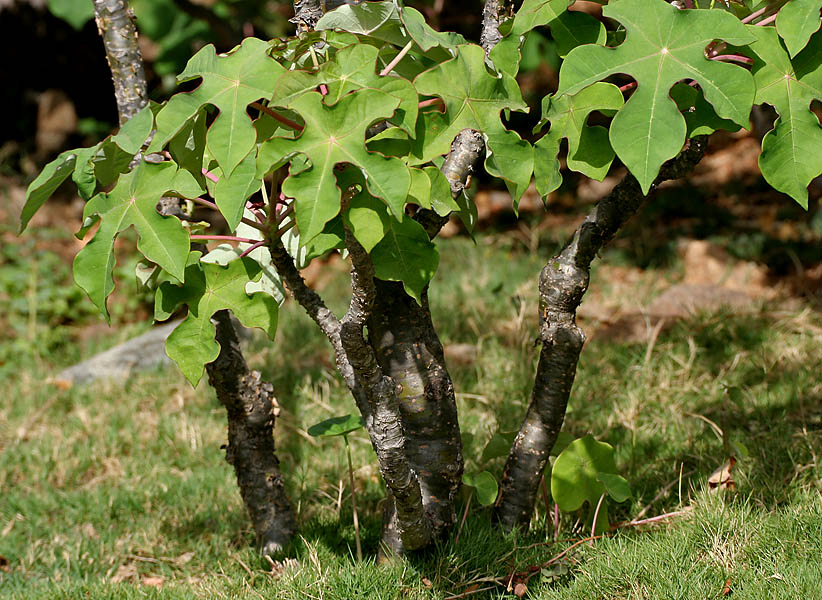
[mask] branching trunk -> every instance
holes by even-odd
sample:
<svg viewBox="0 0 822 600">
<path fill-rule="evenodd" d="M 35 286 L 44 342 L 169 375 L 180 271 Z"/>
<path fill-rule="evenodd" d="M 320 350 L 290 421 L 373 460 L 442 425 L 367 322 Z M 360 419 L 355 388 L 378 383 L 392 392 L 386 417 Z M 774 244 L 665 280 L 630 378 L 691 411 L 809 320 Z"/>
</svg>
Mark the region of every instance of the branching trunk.
<svg viewBox="0 0 822 600">
<path fill-rule="evenodd" d="M 137 42 L 137 34 L 133 15 L 126 0 L 94 0 L 95 17 L 99 32 L 104 42 L 107 59 L 112 75 L 119 115 L 119 120 L 122 125 L 148 104 L 147 86 L 142 58 Z"/>
<path fill-rule="evenodd" d="M 227 311 L 219 311 L 214 317 L 221 350 L 217 360 L 207 366 L 210 381 L 227 412 L 229 441 L 225 458 L 234 467 L 242 496 L 264 553 L 276 557 L 287 545 L 297 527 L 284 487 L 274 446 L 273 434 L 274 422 L 278 409 L 271 385 L 261 381 L 259 373 L 250 371 L 243 357 L 235 329 Z M 96 20 L 112 74 L 121 126 L 148 104 L 147 86 L 132 13 L 126 0 L 94 0 Z M 166 215 L 179 209 L 179 202 L 159 203 Z"/>
<path fill-rule="evenodd" d="M 227 310 L 220 310 L 213 317 L 217 330 L 216 339 L 221 347 L 219 358 L 206 366 L 209 380 L 228 416 L 228 444 L 226 448 L 226 460 L 234 467 L 240 492 L 254 527 L 262 552 L 272 557 L 280 555 L 290 541 L 296 529 L 296 521 L 284 487 L 283 479 L 276 454 L 273 434 L 275 422 L 279 409 L 271 384 L 262 381 L 258 372 L 249 370 L 241 351 L 237 334 Z"/>
<path fill-rule="evenodd" d="M 533 513 L 537 490 L 551 450 L 561 429 L 580 353 L 586 337 L 575 321 L 576 311 L 588 287 L 591 263 L 601 248 L 612 239 L 626 221 L 635 214 L 645 199 L 633 175 L 627 175 L 607 197 L 600 201 L 576 231 L 572 239 L 559 254 L 550 259 L 543 269 L 539 279 L 540 303 L 540 339 L 542 346 L 530 404 L 505 466 L 494 516 L 504 528 L 527 527 Z M 664 165 L 655 183 L 684 176 L 699 162 L 705 151 L 706 137 L 691 139 L 689 146 L 676 157 Z"/>
</svg>

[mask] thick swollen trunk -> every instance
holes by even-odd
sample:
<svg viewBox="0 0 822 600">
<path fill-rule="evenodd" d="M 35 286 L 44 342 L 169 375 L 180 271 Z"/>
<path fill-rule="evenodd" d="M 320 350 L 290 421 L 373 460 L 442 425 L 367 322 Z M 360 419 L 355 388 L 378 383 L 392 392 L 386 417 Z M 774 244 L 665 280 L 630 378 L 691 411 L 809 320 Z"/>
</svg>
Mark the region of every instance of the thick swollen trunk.
<svg viewBox="0 0 822 600">
<path fill-rule="evenodd" d="M 426 293 L 421 306 L 404 292 L 402 284 L 376 280 L 375 302 L 367 323 L 369 341 L 381 370 L 394 381 L 405 440 L 405 451 L 408 462 L 419 481 L 422 503 L 434 537 L 451 527 L 455 520 L 454 497 L 459 488 L 463 465 L 461 441 L 453 385 L 444 361 L 443 349 L 432 324 Z M 392 497 L 387 506 L 382 540 L 387 549 L 396 554 L 401 554 L 403 549 L 398 533 L 394 503 Z"/>
<path fill-rule="evenodd" d="M 107 59 L 112 75 L 119 115 L 119 120 L 121 125 L 130 119 L 148 103 L 147 87 L 142 58 L 137 42 L 137 34 L 133 15 L 126 0 L 94 0 L 95 17 L 99 32 L 104 42 Z"/>
<path fill-rule="evenodd" d="M 221 347 L 219 358 L 206 366 L 210 383 L 227 412 L 228 424 L 228 444 L 226 448 L 226 460 L 234 467 L 240 492 L 264 554 L 275 557 L 281 554 L 293 536 L 296 526 L 294 515 L 284 488 L 283 479 L 275 449 L 273 431 L 279 409 L 271 384 L 262 381 L 258 372 L 249 370 L 239 346 L 239 341 L 228 311 L 217 311 L 213 317 L 217 330 L 216 338 Z"/>
<path fill-rule="evenodd" d="M 552 448 L 562 425 L 581 350 L 586 337 L 575 321 L 576 311 L 588 286 L 591 263 L 601 248 L 610 241 L 622 226 L 639 208 L 645 199 L 634 176 L 627 175 L 607 197 L 600 201 L 576 231 L 572 239 L 559 254 L 551 258 L 542 270 L 539 280 L 540 304 L 540 339 L 542 346 L 530 404 L 521 427 L 512 447 L 504 469 L 494 516 L 504 528 L 527 527 L 533 513 L 538 487 Z M 691 139 L 689 146 L 676 157 L 664 165 L 655 183 L 680 177 L 687 173 L 699 162 L 705 152 L 706 138 Z"/>
</svg>

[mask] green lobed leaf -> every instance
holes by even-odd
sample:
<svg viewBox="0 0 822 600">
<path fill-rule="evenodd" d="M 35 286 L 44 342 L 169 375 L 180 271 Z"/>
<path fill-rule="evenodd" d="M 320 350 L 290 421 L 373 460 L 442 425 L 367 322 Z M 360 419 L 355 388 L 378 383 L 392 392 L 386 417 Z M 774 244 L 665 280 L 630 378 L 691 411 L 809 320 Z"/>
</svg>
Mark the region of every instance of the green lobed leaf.
<svg viewBox="0 0 822 600">
<path fill-rule="evenodd" d="M 245 327 L 257 327 L 263 329 L 271 339 L 275 335 L 277 323 L 278 303 L 273 297 L 263 293 L 248 294 L 245 289 L 247 282 L 259 280 L 262 269 L 256 261 L 246 257 L 229 262 L 226 267 L 199 262 L 200 252 L 193 252 L 185 271 L 185 285 L 179 286 L 166 282 L 158 287 L 155 298 L 155 319 L 165 320 L 182 304 L 188 305 L 188 315 L 169 336 L 166 342 L 167 355 L 175 361 L 189 382 L 196 386 L 202 376 L 205 365 L 216 359 L 221 347 L 215 340 L 216 329 L 210 318 L 218 310 L 229 309 Z"/>
<path fill-rule="evenodd" d="M 685 118 L 688 138 L 692 138 L 701 135 L 709 135 L 718 130 L 722 130 L 734 132 L 740 129 L 740 125 L 728 119 L 722 119 L 716 113 L 712 105 L 707 102 L 700 90 L 683 82 L 679 82 L 671 90 L 670 95 Z"/>
<path fill-rule="evenodd" d="M 550 122 L 550 130 L 534 145 L 535 163 L 534 169 L 536 187 L 541 196 L 545 196 L 559 187 L 562 181 L 557 157 L 562 139 L 568 139 L 567 167 L 599 181 L 606 176 L 615 155 L 608 140 L 608 130 L 601 126 L 587 127 L 586 122 L 591 112 L 598 110 L 618 110 L 624 103 L 622 93 L 615 85 L 597 82 L 573 95 L 550 96 L 543 99 L 542 107 L 543 117 L 538 127 Z"/>
<path fill-rule="evenodd" d="M 260 188 L 262 180 L 256 177 L 256 156 L 254 152 L 250 152 L 237 166 L 230 176 L 220 173 L 220 178 L 214 187 L 214 199 L 230 230 L 234 231 L 240 223 L 247 200 Z"/>
<path fill-rule="evenodd" d="M 111 192 L 97 195 L 88 202 L 84 209 L 84 220 L 100 217 L 100 226 L 93 238 L 79 251 L 74 261 L 74 273 L 76 282 L 86 293 L 108 320 L 106 299 L 114 288 L 112 273 L 115 261 L 114 242 L 119 233 L 133 225 L 139 234 L 137 246 L 146 258 L 157 264 L 176 279 L 182 281 L 189 251 L 189 236 L 177 218 L 162 216 L 156 210 L 156 205 L 163 196 L 173 192 L 184 197 L 192 198 L 198 196 L 202 190 L 188 172 L 177 169 L 173 162 L 154 164 L 142 162 L 134 171 L 122 177 Z"/>
<path fill-rule="evenodd" d="M 344 416 L 333 417 L 315 424 L 308 428 L 307 431 L 312 437 L 323 437 L 344 436 L 365 427 L 365 422 L 361 416 L 348 414 Z"/>
<path fill-rule="evenodd" d="M 729 119 L 742 126 L 747 126 L 755 89 L 750 73 L 740 66 L 707 59 L 703 53 L 707 44 L 719 38 L 737 46 L 747 44 L 755 40 L 735 16 L 725 11 L 711 10 L 679 10 L 663 0 L 617 0 L 603 8 L 603 15 L 617 20 L 625 26 L 626 40 L 615 48 L 593 45 L 580 46 L 569 53 L 562 65 L 557 95 L 574 94 L 591 84 L 619 72 L 631 75 L 637 82 L 637 88 L 611 123 L 609 137 L 615 152 L 638 180 L 644 193 L 648 192 L 663 163 L 680 152 L 686 139 L 686 123 L 669 94 L 671 87 L 681 79 L 696 79 L 708 101 L 720 117 Z"/>
<path fill-rule="evenodd" d="M 498 492 L 498 485 L 492 474 L 487 471 L 483 471 L 475 474 L 467 473 L 463 473 L 462 480 L 464 484 L 473 488 L 476 492 L 478 502 L 483 506 L 489 506 L 495 503 Z"/>
<path fill-rule="evenodd" d="M 583 12 L 570 12 L 566 9 L 575 0 L 525 0 L 517 11 L 514 17 L 504 28 L 510 29 L 505 37 L 496 44 L 490 53 L 490 57 L 497 69 L 512 76 L 517 75 L 521 58 L 521 47 L 526 34 L 537 27 L 545 25 L 549 26 L 560 56 L 564 56 L 574 47 L 589 43 L 603 44 L 606 39 L 605 27 L 593 17 Z"/>
<path fill-rule="evenodd" d="M 606 488 L 599 476 L 603 474 L 616 474 L 613 447 L 606 443 L 597 441 L 589 434 L 572 442 L 562 451 L 554 462 L 551 474 L 551 494 L 560 509 L 567 512 L 577 510 L 587 501 L 589 505 L 589 515 L 592 521 L 594 510 Z M 608 525 L 607 506 L 604 502 L 600 507 L 600 516 L 597 521 L 596 532 L 602 531 Z"/>
<path fill-rule="evenodd" d="M 156 116 L 157 131 L 148 152 L 158 152 L 183 129 L 188 121 L 196 117 L 203 106 L 209 104 L 216 106 L 220 111 L 207 133 L 207 147 L 225 174 L 230 176 L 236 167 L 249 153 L 255 145 L 256 135 L 251 119 L 246 112 L 249 104 L 257 100 L 271 97 L 278 78 L 286 69 L 268 56 L 269 43 L 255 38 L 246 38 L 234 52 L 226 56 L 218 56 L 213 45 L 206 46 L 193 56 L 178 78 L 178 83 L 202 77 L 202 84 L 192 92 L 175 94 Z"/>
<path fill-rule="evenodd" d="M 26 200 L 20 215 L 20 223 L 18 234 L 23 232 L 34 215 L 51 196 L 54 192 L 74 171 L 80 149 L 64 151 L 55 159 L 46 165 L 41 172 L 28 187 L 26 193 Z"/>
<path fill-rule="evenodd" d="M 822 99 L 822 31 L 814 34 L 804 50 L 791 59 L 779 40 L 777 33 L 773 28 L 752 26 L 748 28 L 756 37 L 756 42 L 749 47 L 754 59 L 752 70 L 757 87 L 756 104 L 767 103 L 774 107 L 779 116 L 770 132 L 763 137 L 759 164 L 763 177 L 774 188 L 789 195 L 807 210 L 808 204 L 808 184 L 822 172 L 822 129 L 816 116 L 810 109 L 811 101 Z"/>
<path fill-rule="evenodd" d="M 390 225 L 383 238 L 373 249 L 370 254 L 374 265 L 376 277 L 383 280 L 394 281 L 401 281 L 406 292 L 420 304 L 423 290 L 433 277 L 438 264 L 439 256 L 436 248 L 421 225 L 412 219 L 407 218 L 400 222 L 390 218 Z"/>
<path fill-rule="evenodd" d="M 822 0 L 791 0 L 779 10 L 775 24 L 777 31 L 784 41 L 791 58 L 795 57 L 806 45 L 811 37 L 820 27 L 820 9 L 822 9 Z"/>
<path fill-rule="evenodd" d="M 487 155 L 485 166 L 490 174 L 504 179 L 516 204 L 527 187 L 533 171 L 533 148 L 516 133 L 507 129 L 501 119 L 501 112 L 506 109 L 527 112 L 528 108 L 522 99 L 519 87 L 513 77 L 504 73 L 497 76 L 489 72 L 485 64 L 485 54 L 481 47 L 469 44 L 458 46 L 458 56 L 418 75 L 413 84 L 421 95 L 442 97 L 446 109 L 444 114 L 438 112 L 426 113 L 418 121 L 416 137 L 409 165 L 421 165 L 449 152 L 452 141 L 461 130 L 469 128 L 482 132 L 486 139 Z"/>
<path fill-rule="evenodd" d="M 408 169 L 401 160 L 370 152 L 365 148 L 365 131 L 374 122 L 390 117 L 400 102 L 398 98 L 376 89 L 362 88 L 342 97 L 333 105 L 324 104 L 321 94 L 312 92 L 292 99 L 289 105 L 305 119 L 305 127 L 297 139 L 273 138 L 261 144 L 258 156 L 257 174 L 264 174 L 300 152 L 311 161 L 311 167 L 296 173 L 293 160 L 290 169 L 289 176 L 283 183 L 282 190 L 285 195 L 295 199 L 295 214 L 303 245 L 322 231 L 326 223 L 339 213 L 341 196 L 334 174 L 335 165 L 342 163 L 354 165 L 362 171 L 370 194 L 383 200 L 397 219 L 401 219 L 410 182 Z"/>
</svg>

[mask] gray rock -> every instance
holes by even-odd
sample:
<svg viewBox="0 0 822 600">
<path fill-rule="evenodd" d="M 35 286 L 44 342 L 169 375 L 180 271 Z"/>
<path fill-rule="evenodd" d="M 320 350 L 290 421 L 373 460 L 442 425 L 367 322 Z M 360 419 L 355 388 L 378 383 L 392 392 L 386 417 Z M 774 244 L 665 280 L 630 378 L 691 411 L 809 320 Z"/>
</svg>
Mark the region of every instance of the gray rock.
<svg viewBox="0 0 822 600">
<path fill-rule="evenodd" d="M 76 365 L 63 370 L 54 379 L 61 381 L 68 381 L 75 384 L 85 384 L 101 379 L 124 380 L 134 372 L 154 369 L 172 363 L 165 351 L 165 340 L 180 322 L 174 321 L 156 327 L 144 334 L 129 340 Z"/>
</svg>

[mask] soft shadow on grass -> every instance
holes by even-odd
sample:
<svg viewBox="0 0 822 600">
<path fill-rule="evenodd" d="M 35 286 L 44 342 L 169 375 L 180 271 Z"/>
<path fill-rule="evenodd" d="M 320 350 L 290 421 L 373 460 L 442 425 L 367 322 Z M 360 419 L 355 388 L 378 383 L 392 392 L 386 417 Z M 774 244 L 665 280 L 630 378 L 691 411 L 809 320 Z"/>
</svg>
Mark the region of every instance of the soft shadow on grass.
<svg viewBox="0 0 822 600">
<path fill-rule="evenodd" d="M 578 515 L 563 515 L 557 544 L 541 499 L 531 532 L 503 537 L 491 524 L 488 509 L 472 510 L 456 544 L 454 532 L 435 549 L 390 565 L 375 565 L 383 492 L 369 440 L 360 432 L 351 436 L 366 562 L 353 561 L 353 524 L 342 447 L 337 440 L 308 440 L 304 430 L 317 421 L 356 411 L 351 397 L 336 375 L 328 344 L 291 302 L 283 308 L 277 342 L 253 338 L 246 357 L 274 386 L 282 409 L 276 432 L 278 451 L 301 526 L 291 561 L 272 568 L 253 549 L 254 538 L 221 446 L 225 441 L 225 414 L 205 383 L 192 390 L 173 369 L 136 376 L 125 385 L 105 383 L 65 391 L 46 382 L 66 359 L 56 354 L 34 362 L 21 355 L 0 381 L 7 399 L 0 407 L 0 550 L 9 566 L 0 566 L 0 597 L 17 598 L 441 598 L 473 591 L 469 598 L 503 598 L 511 575 L 533 574 L 526 584 L 531 598 L 719 598 L 728 580 L 734 598 L 811 598 L 822 585 L 814 557 L 822 556 L 822 479 L 817 458 L 822 452 L 821 316 L 813 310 L 780 311 L 778 304 L 750 314 L 703 314 L 675 325 L 650 344 L 592 341 L 585 345 L 565 428 L 575 435 L 590 434 L 615 446 L 619 468 L 633 486 L 634 498 L 609 508 L 614 521 L 687 509 L 687 513 L 652 526 L 623 529 L 590 545 L 582 544 L 541 572 L 538 567 L 589 533 L 574 527 Z M 470 344 L 477 356 L 451 362 L 463 429 L 475 438 L 466 454 L 467 469 L 501 473 L 502 458 L 482 465 L 478 455 L 494 431 L 516 429 L 527 404 L 536 357 L 536 278 L 542 258 L 493 236 L 474 244 L 464 238 L 442 242 L 440 275 L 431 292 L 432 311 L 445 345 Z M 707 479 L 728 457 L 712 423 L 749 451 L 732 470 L 737 490 L 708 491 Z M 344 273 L 327 288 L 336 310 L 344 306 Z M 644 275 L 649 281 L 667 274 L 650 270 Z"/>
</svg>

